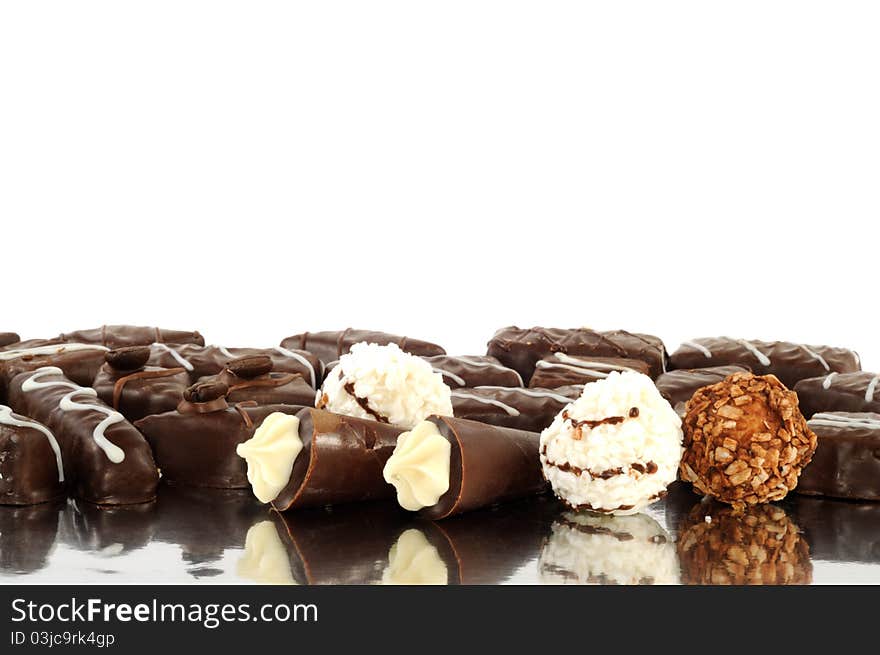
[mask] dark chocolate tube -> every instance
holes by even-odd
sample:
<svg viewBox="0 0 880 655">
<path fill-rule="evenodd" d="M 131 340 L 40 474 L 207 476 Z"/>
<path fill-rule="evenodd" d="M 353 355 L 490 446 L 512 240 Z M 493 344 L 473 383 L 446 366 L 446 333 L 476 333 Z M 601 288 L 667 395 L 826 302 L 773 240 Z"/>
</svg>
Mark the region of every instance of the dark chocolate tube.
<svg viewBox="0 0 880 655">
<path fill-rule="evenodd" d="M 127 346 L 148 345 L 153 343 L 184 344 L 191 344 L 204 345 L 204 339 L 198 331 L 183 331 L 152 327 L 121 325 L 105 325 L 98 328 L 75 331 L 70 333 L 62 334 L 57 338 L 64 342 L 88 343 L 99 344 L 109 348 L 118 348 Z"/>
<path fill-rule="evenodd" d="M 42 503 L 61 497 L 66 493 L 64 467 L 60 446 L 51 431 L 43 425 L 23 416 L 13 413 L 9 407 L 0 404 L 0 505 L 29 505 Z"/>
<path fill-rule="evenodd" d="M 582 391 L 582 387 L 565 387 L 553 390 L 532 388 L 477 387 L 473 388 L 454 389 L 451 394 L 454 416 L 489 424 L 529 431 L 538 432 L 550 425 L 557 414 L 567 405 L 578 397 Z"/>
<path fill-rule="evenodd" d="M 609 357 L 596 357 L 576 356 L 558 352 L 543 358 L 536 363 L 535 371 L 529 383 L 530 387 L 551 389 L 571 385 L 581 385 L 593 382 L 607 377 L 610 372 L 635 371 L 646 375 L 650 375 L 650 366 L 641 360 Z"/>
<path fill-rule="evenodd" d="M 68 378 L 80 386 L 91 386 L 97 373 L 104 362 L 107 348 L 92 344 L 56 344 L 45 346 L 37 346 L 30 348 L 11 348 L 0 351 L 0 401 L 6 398 L 9 381 L 19 373 L 36 370 L 46 366 L 55 366 L 61 369 Z"/>
<path fill-rule="evenodd" d="M 443 377 L 443 381 L 451 388 L 484 386 L 523 387 L 523 381 L 518 372 L 501 364 L 496 358 L 488 356 L 460 356 L 438 355 L 424 358 L 431 365 L 435 372 L 440 373 Z"/>
<path fill-rule="evenodd" d="M 880 413 L 880 374 L 865 372 L 855 372 L 851 373 L 833 373 L 820 377 L 803 379 L 793 387 L 798 396 L 801 412 L 808 418 L 819 412 L 871 412 Z"/>
<path fill-rule="evenodd" d="M 59 517 L 66 505 L 64 500 L 55 501 L 29 506 L 0 506 L 0 572 L 7 574 L 22 574 L 37 571 L 45 567 L 58 538 Z"/>
<path fill-rule="evenodd" d="M 108 505 L 140 503 L 154 500 L 159 477 L 149 446 L 143 436 L 120 414 L 98 399 L 93 389 L 78 386 L 65 377 L 59 368 L 45 367 L 32 372 L 20 373 L 11 380 L 9 390 L 9 404 L 18 413 L 31 417 L 43 424 L 53 433 L 59 442 L 69 487 L 75 496 L 89 502 Z"/>
<path fill-rule="evenodd" d="M 361 342 L 375 343 L 381 345 L 396 344 L 404 351 L 414 355 L 425 356 L 445 355 L 445 350 L 438 345 L 429 342 L 384 332 L 348 328 L 341 331 L 313 332 L 305 332 L 285 338 L 281 343 L 282 348 L 307 350 L 313 353 L 326 364 L 339 359 L 343 354 L 347 353 L 353 344 Z"/>
</svg>

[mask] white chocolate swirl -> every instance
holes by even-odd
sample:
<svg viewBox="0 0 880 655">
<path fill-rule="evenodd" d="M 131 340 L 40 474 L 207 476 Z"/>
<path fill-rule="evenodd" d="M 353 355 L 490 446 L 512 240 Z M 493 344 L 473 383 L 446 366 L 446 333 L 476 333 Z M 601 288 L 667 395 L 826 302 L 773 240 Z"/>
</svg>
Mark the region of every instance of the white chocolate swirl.
<svg viewBox="0 0 880 655">
<path fill-rule="evenodd" d="M 448 490 L 450 485 L 451 443 L 440 434 L 436 424 L 425 419 L 410 431 L 400 435 L 393 453 L 387 462 L 383 470 L 384 479 L 396 488 L 398 504 L 405 509 L 412 511 L 435 505 Z"/>
<path fill-rule="evenodd" d="M 247 462 L 247 477 L 255 495 L 262 503 L 272 502 L 289 482 L 294 462 L 304 446 L 299 434 L 300 421 L 298 417 L 278 412 L 274 412 L 267 416 L 255 432 L 252 438 L 238 445 L 235 452 Z"/>
</svg>

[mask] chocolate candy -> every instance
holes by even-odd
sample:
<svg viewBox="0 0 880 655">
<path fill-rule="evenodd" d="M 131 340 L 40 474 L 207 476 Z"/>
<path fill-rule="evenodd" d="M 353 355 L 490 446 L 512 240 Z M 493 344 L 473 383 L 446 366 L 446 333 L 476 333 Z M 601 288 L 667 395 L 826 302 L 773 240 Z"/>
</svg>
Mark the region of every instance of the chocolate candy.
<svg viewBox="0 0 880 655">
<path fill-rule="evenodd" d="M 798 394 L 801 410 L 805 416 L 810 417 L 819 412 L 880 412 L 880 375 L 868 372 L 856 372 L 852 373 L 831 373 L 823 377 L 802 379 L 794 387 L 794 391 Z"/>
<path fill-rule="evenodd" d="M 0 351 L 0 400 L 6 397 L 8 382 L 21 372 L 33 371 L 46 366 L 54 366 L 60 368 L 69 379 L 82 386 L 91 386 L 98 371 L 104 362 L 107 350 L 104 346 L 89 344 L 61 344 L 38 346 L 26 348 L 19 348 L 15 347 Z"/>
<path fill-rule="evenodd" d="M 13 332 L 0 332 L 0 347 L 3 347 L 20 342 L 20 338 L 18 334 Z"/>
<path fill-rule="evenodd" d="M 227 385 L 228 389 L 226 400 L 231 403 L 252 401 L 259 405 L 280 404 L 309 406 L 315 403 L 316 390 L 307 383 L 300 374 L 274 372 L 272 358 L 263 355 L 232 359 L 220 374 L 213 376 L 206 376 L 200 381 L 220 381 Z"/>
<path fill-rule="evenodd" d="M 105 325 L 99 328 L 82 330 L 60 335 L 58 339 L 64 342 L 99 344 L 109 348 L 118 348 L 127 346 L 146 345 L 153 343 L 186 344 L 204 345 L 204 339 L 198 331 L 188 331 L 172 330 L 155 327 L 150 327 L 119 325 Z"/>
<path fill-rule="evenodd" d="M 281 343 L 282 348 L 307 350 L 313 353 L 326 364 L 338 360 L 343 354 L 347 353 L 353 344 L 361 342 L 375 343 L 381 345 L 396 344 L 404 351 L 414 355 L 423 356 L 433 356 L 445 354 L 445 350 L 438 345 L 425 341 L 383 332 L 348 328 L 342 331 L 310 332 L 305 332 L 285 338 Z"/>
<path fill-rule="evenodd" d="M 182 367 L 172 368 L 163 368 L 143 365 L 150 357 L 150 346 L 136 346 L 108 351 L 106 355 L 107 362 L 96 375 L 93 385 L 100 399 L 121 413 L 130 421 L 134 422 L 148 415 L 166 412 L 174 410 L 182 399 L 184 390 L 189 386 L 189 376 Z"/>
<path fill-rule="evenodd" d="M 535 327 L 527 330 L 512 326 L 498 330 L 489 342 L 487 354 L 495 357 L 503 364 L 517 370 L 525 382 L 529 381 L 539 360 L 555 352 L 592 357 L 609 357 L 641 360 L 649 364 L 651 377 L 655 378 L 666 370 L 667 355 L 662 340 L 655 336 L 628 332 L 623 330 L 599 332 L 586 328 L 563 329 Z"/>
<path fill-rule="evenodd" d="M 524 383 L 518 372 L 503 365 L 494 357 L 486 356 L 460 356 L 438 355 L 431 357 L 424 357 L 431 365 L 434 370 L 442 375 L 444 383 L 451 388 L 485 386 L 522 387 Z"/>
<path fill-rule="evenodd" d="M 731 365 L 698 369 L 686 369 L 670 371 L 661 375 L 655 380 L 655 384 L 663 397 L 666 398 L 680 416 L 684 416 L 686 404 L 698 389 L 720 382 L 730 375 L 740 372 L 749 372 L 745 367 Z"/>
<path fill-rule="evenodd" d="M 204 377 L 221 373 L 229 362 L 240 357 L 267 356 L 272 360 L 274 372 L 299 373 L 316 390 L 323 378 L 323 367 L 321 361 L 310 352 L 279 347 L 268 349 L 246 348 L 228 348 L 213 345 L 205 346 L 190 345 L 172 346 L 154 343 L 151 347 L 151 356 L 148 364 L 169 368 L 181 366 L 189 373 L 191 381 L 195 382 Z"/>
<path fill-rule="evenodd" d="M 43 503 L 63 496 L 66 490 L 63 461 L 59 444 L 52 433 L 44 425 L 12 412 L 11 408 L 0 404 L 0 505 L 29 505 Z"/>
<path fill-rule="evenodd" d="M 146 436 L 165 479 L 170 482 L 195 486 L 229 489 L 248 488 L 245 462 L 236 455 L 236 447 L 249 439 L 265 417 L 274 412 L 296 414 L 302 407 L 278 404 L 261 406 L 247 403 L 228 404 L 225 397 L 226 385 L 204 383 L 191 386 L 176 411 L 148 416 L 136 422 L 135 426 Z"/>
<path fill-rule="evenodd" d="M 579 357 L 560 352 L 556 352 L 543 358 L 536 363 L 535 371 L 529 383 L 529 387 L 552 389 L 572 385 L 583 385 L 607 377 L 610 372 L 634 371 L 648 375 L 650 371 L 648 364 L 640 360 L 608 357 Z"/>
<path fill-rule="evenodd" d="M 751 341 L 726 337 L 696 339 L 684 343 L 670 356 L 670 368 L 675 369 L 689 369 L 730 365 L 745 366 L 757 375 L 773 374 L 791 389 L 799 380 L 828 374 L 832 372 L 845 373 L 861 370 L 858 354 L 848 349 L 825 346 L 812 346 L 780 341 Z"/>
<path fill-rule="evenodd" d="M 453 413 L 455 417 L 468 419 L 489 424 L 537 432 L 548 426 L 556 415 L 569 403 L 580 395 L 581 387 L 564 387 L 556 390 L 513 387 L 478 387 L 474 388 L 455 389 L 452 393 Z"/>
<path fill-rule="evenodd" d="M 154 500 L 159 477 L 149 446 L 141 434 L 120 414 L 98 399 L 93 389 L 81 387 L 65 377 L 58 367 L 44 367 L 32 372 L 19 373 L 11 381 L 9 387 L 9 404 L 15 410 L 44 424 L 58 440 L 63 460 L 65 477 L 74 496 L 90 502 L 107 505 L 140 503 Z"/>
<path fill-rule="evenodd" d="M 810 464 L 804 468 L 796 490 L 800 494 L 817 495 L 860 500 L 880 501 L 880 414 L 866 413 L 832 412 L 814 414 L 807 424 L 818 438 L 818 446 Z"/>
</svg>

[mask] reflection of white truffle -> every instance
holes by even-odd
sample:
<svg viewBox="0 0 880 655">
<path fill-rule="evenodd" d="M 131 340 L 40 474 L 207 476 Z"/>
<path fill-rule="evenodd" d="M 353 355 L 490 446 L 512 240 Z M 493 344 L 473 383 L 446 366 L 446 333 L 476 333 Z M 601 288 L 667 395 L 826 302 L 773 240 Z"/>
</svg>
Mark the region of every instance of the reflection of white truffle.
<svg viewBox="0 0 880 655">
<path fill-rule="evenodd" d="M 546 584 L 676 584 L 679 579 L 678 565 L 674 546 L 668 535 L 658 523 L 644 514 L 625 516 L 603 516 L 587 513 L 566 513 L 552 525 L 552 533 L 542 550 L 538 564 L 541 581 Z"/>
<path fill-rule="evenodd" d="M 388 563 L 383 574 L 382 584 L 389 585 L 445 585 L 448 581 L 447 569 L 436 548 L 431 544 L 420 530 L 412 528 L 402 533 L 389 552 Z"/>
<path fill-rule="evenodd" d="M 541 434 L 540 457 L 544 474 L 558 497 L 573 508 L 620 515 L 633 514 L 665 495 L 667 486 L 676 479 L 682 448 L 681 420 L 666 400 L 660 394 L 649 377 L 635 372 L 611 372 L 607 378 L 585 385 L 582 396 L 564 409 Z"/>
<path fill-rule="evenodd" d="M 395 343 L 383 346 L 362 342 L 352 346 L 349 352 L 341 357 L 338 364 L 326 378 L 317 399 L 317 407 L 337 413 L 385 422 L 400 427 L 411 428 L 432 414 L 449 416 L 453 414 L 450 388 L 444 384 L 441 374 L 435 373 L 427 361 L 402 351 Z"/>
<path fill-rule="evenodd" d="M 280 538 L 273 522 L 267 520 L 256 524 L 249 529 L 246 538 L 244 553 L 238 564 L 237 571 L 238 575 L 261 584 L 288 585 L 296 584 L 292 574 L 287 550 Z"/>
</svg>

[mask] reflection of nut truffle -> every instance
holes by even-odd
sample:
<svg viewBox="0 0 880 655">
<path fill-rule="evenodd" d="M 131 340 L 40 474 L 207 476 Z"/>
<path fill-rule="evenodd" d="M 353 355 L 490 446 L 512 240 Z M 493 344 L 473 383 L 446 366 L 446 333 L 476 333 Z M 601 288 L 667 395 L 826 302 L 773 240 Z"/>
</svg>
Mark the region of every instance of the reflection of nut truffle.
<svg viewBox="0 0 880 655">
<path fill-rule="evenodd" d="M 770 504 L 738 510 L 712 501 L 697 504 L 685 519 L 680 529 L 678 550 L 683 582 L 687 584 L 762 584 L 766 585 L 807 584 L 812 581 L 812 565 L 807 541 L 801 535 L 799 529 L 782 508 Z"/>
<path fill-rule="evenodd" d="M 680 468 L 682 478 L 692 483 L 698 491 L 738 507 L 781 499 L 796 486 L 800 472 L 810 461 L 817 445 L 817 439 L 800 413 L 796 393 L 789 391 L 774 375 L 756 376 L 750 373 L 735 373 L 721 382 L 698 390 L 688 403 L 684 421 L 685 449 Z"/>
</svg>

